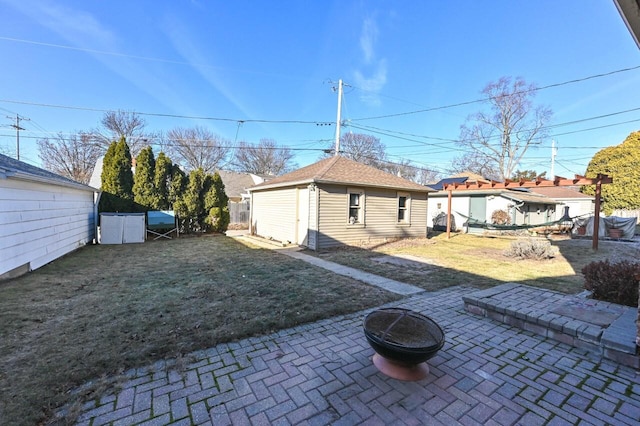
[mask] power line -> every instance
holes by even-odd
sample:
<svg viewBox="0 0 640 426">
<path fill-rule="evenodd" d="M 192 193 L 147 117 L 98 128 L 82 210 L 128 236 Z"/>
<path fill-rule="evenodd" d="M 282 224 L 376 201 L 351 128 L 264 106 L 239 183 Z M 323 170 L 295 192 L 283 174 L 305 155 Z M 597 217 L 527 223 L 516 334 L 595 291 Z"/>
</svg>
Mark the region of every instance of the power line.
<svg viewBox="0 0 640 426">
<path fill-rule="evenodd" d="M 286 77 L 290 79 L 304 80 L 305 78 L 298 76 L 274 73 L 269 73 L 262 71 L 256 71 L 252 70 L 227 68 L 208 64 L 183 61 L 161 58 L 128 54 L 117 52 L 71 46 L 23 39 L 0 36 L 0 40 L 29 44 L 39 46 L 56 48 L 88 53 L 104 55 L 132 59 L 169 64 L 184 65 L 192 67 L 205 68 L 219 70 L 224 70 L 256 75 L 277 76 Z"/>
<path fill-rule="evenodd" d="M 442 106 L 428 108 L 412 111 L 408 111 L 399 113 L 359 118 L 354 118 L 353 121 L 360 121 L 395 117 L 435 111 L 453 108 L 472 104 L 486 102 L 497 97 L 487 97 L 474 100 L 461 102 Z M 616 74 L 640 69 L 640 65 L 636 66 L 593 75 L 585 77 L 547 85 L 530 89 L 515 92 L 512 94 L 524 94 L 562 86 L 587 81 L 593 79 L 614 75 Z"/>
<path fill-rule="evenodd" d="M 150 145 L 160 146 L 180 146 L 178 142 L 188 142 L 190 147 L 199 148 L 208 148 L 212 146 L 212 144 L 203 144 L 209 141 L 202 139 L 180 139 L 163 141 L 162 138 L 152 137 L 148 137 L 143 139 Z M 287 149 L 291 151 L 325 151 L 325 148 L 294 148 L 286 146 L 278 146 L 274 147 L 260 147 L 258 148 L 269 150 Z M 60 133 L 51 138 L 63 141 L 71 141 L 79 134 L 75 133 Z M 257 147 L 252 144 L 247 146 L 243 146 L 232 144 L 220 144 L 219 147 L 227 149 L 253 149 Z M 23 135 L 22 139 L 47 139 L 37 136 L 27 136 Z M 333 139 L 320 139 L 315 142 L 319 143 L 331 141 Z M 0 136 L 10 136 L 9 134 L 0 134 Z"/>
<path fill-rule="evenodd" d="M 159 113 L 155 113 L 132 111 L 125 111 L 123 112 L 133 113 L 144 116 L 187 119 L 229 122 L 256 123 L 285 124 L 314 124 L 317 126 L 330 126 L 334 124 L 330 122 L 322 120 L 311 121 L 297 120 L 278 120 L 256 119 L 243 119 L 216 117 L 198 116 L 190 116 L 177 114 Z M 0 99 L 0 102 L 41 107 L 64 109 L 85 111 L 94 112 L 115 112 L 117 110 L 86 107 L 82 107 L 54 104 L 50 104 L 26 101 L 4 99 Z"/>
<path fill-rule="evenodd" d="M 448 145 L 435 143 L 429 143 L 396 135 L 410 136 L 420 138 L 446 141 L 456 143 L 464 142 L 471 139 L 449 139 L 423 135 L 411 134 L 393 130 L 379 128 L 372 126 L 348 124 L 351 127 L 387 136 L 393 137 L 397 139 L 406 140 L 415 142 L 430 146 L 445 147 Z M 610 117 L 631 112 L 640 111 L 640 107 L 591 117 L 545 126 L 539 130 L 548 130 L 556 128 Z M 622 122 L 615 123 L 584 129 L 568 132 L 552 134 L 552 137 L 600 129 L 640 121 L 640 119 L 635 119 Z M 498 140 L 502 137 L 499 135 L 487 138 L 487 142 L 493 139 Z M 533 129 L 524 129 L 520 130 L 525 132 Z"/>
</svg>

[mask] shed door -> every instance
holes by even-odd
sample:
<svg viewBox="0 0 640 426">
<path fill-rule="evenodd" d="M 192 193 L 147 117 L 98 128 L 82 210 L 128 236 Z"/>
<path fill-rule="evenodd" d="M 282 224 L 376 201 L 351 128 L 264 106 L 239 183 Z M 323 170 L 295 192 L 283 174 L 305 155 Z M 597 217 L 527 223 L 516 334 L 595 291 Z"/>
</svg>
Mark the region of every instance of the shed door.
<svg viewBox="0 0 640 426">
<path fill-rule="evenodd" d="M 297 231 L 296 235 L 297 241 L 295 242 L 299 245 L 308 246 L 309 213 L 309 190 L 306 188 L 297 190 Z"/>
<path fill-rule="evenodd" d="M 486 221 L 486 198 L 483 196 L 471 196 L 469 200 L 469 217 L 475 220 L 482 222 Z M 484 229 L 480 228 L 469 227 L 469 233 L 482 233 Z"/>
</svg>

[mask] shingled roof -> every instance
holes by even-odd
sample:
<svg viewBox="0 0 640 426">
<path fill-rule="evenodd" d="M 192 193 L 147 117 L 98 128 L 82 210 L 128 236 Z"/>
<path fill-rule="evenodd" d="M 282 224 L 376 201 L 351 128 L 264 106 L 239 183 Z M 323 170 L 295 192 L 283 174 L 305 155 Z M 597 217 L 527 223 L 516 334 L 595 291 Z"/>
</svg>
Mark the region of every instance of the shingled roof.
<svg viewBox="0 0 640 426">
<path fill-rule="evenodd" d="M 249 189 L 251 191 L 314 183 L 327 183 L 347 185 L 375 187 L 387 188 L 419 192 L 433 192 L 433 189 L 424 186 L 364 164 L 339 156 L 333 156 L 312 164 L 253 187 Z"/>
<path fill-rule="evenodd" d="M 88 191 L 97 191 L 91 187 L 59 175 L 29 164 L 12 158 L 0 153 L 0 179 L 5 178 L 13 178 L 34 181 L 62 186 L 71 187 Z"/>
<path fill-rule="evenodd" d="M 589 195 L 585 194 L 578 191 L 578 190 L 571 187 L 539 187 L 537 188 L 531 188 L 531 192 L 534 192 L 551 198 L 558 199 L 593 199 L 596 197 Z"/>
</svg>

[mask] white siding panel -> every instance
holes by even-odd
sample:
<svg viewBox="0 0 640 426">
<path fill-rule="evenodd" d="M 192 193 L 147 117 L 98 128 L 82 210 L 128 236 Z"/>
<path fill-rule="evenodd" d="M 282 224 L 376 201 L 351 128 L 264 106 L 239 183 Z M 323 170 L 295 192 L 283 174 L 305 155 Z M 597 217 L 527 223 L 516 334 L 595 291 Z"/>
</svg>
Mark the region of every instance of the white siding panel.
<svg viewBox="0 0 640 426">
<path fill-rule="evenodd" d="M 466 222 L 467 218 L 461 215 L 469 216 L 469 202 L 470 197 L 465 195 L 466 196 L 453 196 L 452 201 L 451 212 L 453 216 L 457 230 L 461 230 L 464 231 L 463 226 Z M 448 203 L 448 197 L 440 195 L 436 196 L 430 194 L 429 198 L 427 218 L 429 228 L 433 228 L 433 220 L 439 213 L 444 212 L 446 215 Z M 440 208 L 438 208 L 438 204 L 440 204 Z"/>
<path fill-rule="evenodd" d="M 309 232 L 308 243 L 307 247 L 313 250 L 317 250 L 318 218 L 318 203 L 319 195 L 320 191 L 316 188 L 310 192 L 309 203 Z"/>
<path fill-rule="evenodd" d="M 278 189 L 253 192 L 252 219 L 252 233 L 265 238 L 271 238 L 278 241 L 285 242 L 296 242 L 296 236 L 297 220 L 296 216 L 297 206 L 296 188 L 285 188 L 283 189 Z"/>
<path fill-rule="evenodd" d="M 46 184 L 12 179 L 1 179 L 0 184 L 0 275 L 26 264 L 35 269 L 93 240 L 94 236 L 94 208 L 92 192 Z"/>
</svg>

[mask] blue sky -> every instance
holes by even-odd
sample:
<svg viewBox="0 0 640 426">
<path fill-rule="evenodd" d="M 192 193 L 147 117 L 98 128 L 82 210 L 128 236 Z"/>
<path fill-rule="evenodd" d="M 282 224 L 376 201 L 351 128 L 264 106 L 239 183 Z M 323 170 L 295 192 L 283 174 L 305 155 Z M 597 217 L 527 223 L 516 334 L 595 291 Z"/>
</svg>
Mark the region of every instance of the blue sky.
<svg viewBox="0 0 640 426">
<path fill-rule="evenodd" d="M 295 150 L 296 161 L 301 167 L 314 162 L 334 137 L 335 125 L 316 125 L 336 121 L 337 95 L 332 89 L 339 78 L 346 83 L 343 107 L 344 130 L 379 136 L 392 160 L 406 159 L 447 174 L 451 158 L 462 153 L 454 142 L 467 116 L 485 107 L 479 103 L 449 108 L 438 108 L 482 98 L 480 91 L 489 82 L 504 76 L 519 76 L 542 87 L 640 66 L 640 53 L 611 0 L 472 1 L 168 1 L 136 1 L 0 0 L 0 149 L 15 150 L 15 133 L 7 116 L 21 115 L 32 120 L 21 122 L 21 159 L 39 165 L 35 140 L 58 132 L 67 133 L 96 128 L 104 110 L 124 109 L 142 113 L 150 130 L 168 130 L 177 126 L 206 126 L 232 143 L 270 138 Z M 558 146 L 555 174 L 563 176 L 584 173 L 588 161 L 600 148 L 621 143 L 630 132 L 640 129 L 640 68 L 540 90 L 534 100 L 554 110 L 552 135 Z M 551 138 L 527 154 L 520 169 L 550 170 Z"/>
</svg>

